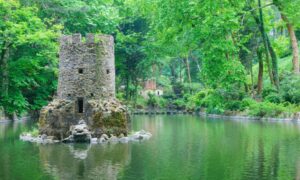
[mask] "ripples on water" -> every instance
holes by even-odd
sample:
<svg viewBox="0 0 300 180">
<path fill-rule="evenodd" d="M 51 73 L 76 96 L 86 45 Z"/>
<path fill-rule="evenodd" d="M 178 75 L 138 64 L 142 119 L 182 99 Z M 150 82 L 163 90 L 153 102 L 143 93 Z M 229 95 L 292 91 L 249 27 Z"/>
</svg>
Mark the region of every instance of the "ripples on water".
<svg viewBox="0 0 300 180">
<path fill-rule="evenodd" d="M 35 125 L 30 122 L 4 123 L 0 124 L 0 179 L 83 179 L 172 179 L 210 179 L 214 180 L 229 179 L 300 179 L 300 130 L 299 125 L 286 123 L 264 123 L 252 121 L 238 121 L 205 119 L 194 116 L 133 116 L 132 126 L 133 130 L 145 129 L 153 134 L 152 138 L 148 141 L 125 144 L 111 144 L 101 145 L 75 144 L 39 145 L 26 142 L 21 142 L 18 138 L 20 133 L 30 129 Z"/>
</svg>

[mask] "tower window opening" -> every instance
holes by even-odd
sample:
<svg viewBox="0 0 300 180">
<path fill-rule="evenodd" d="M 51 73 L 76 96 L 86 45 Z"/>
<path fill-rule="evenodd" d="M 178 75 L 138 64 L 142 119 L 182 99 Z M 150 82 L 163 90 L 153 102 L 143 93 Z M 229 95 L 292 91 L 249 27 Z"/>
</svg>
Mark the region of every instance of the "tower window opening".
<svg viewBox="0 0 300 180">
<path fill-rule="evenodd" d="M 79 68 L 78 71 L 79 74 L 83 74 L 83 68 Z"/>
<path fill-rule="evenodd" d="M 77 101 L 78 109 L 78 113 L 83 113 L 83 98 L 78 98 Z"/>
<path fill-rule="evenodd" d="M 90 94 L 92 98 L 94 95 L 93 93 Z"/>
<path fill-rule="evenodd" d="M 109 74 L 110 72 L 109 68 L 108 70 L 107 68 L 106 73 Z"/>
</svg>

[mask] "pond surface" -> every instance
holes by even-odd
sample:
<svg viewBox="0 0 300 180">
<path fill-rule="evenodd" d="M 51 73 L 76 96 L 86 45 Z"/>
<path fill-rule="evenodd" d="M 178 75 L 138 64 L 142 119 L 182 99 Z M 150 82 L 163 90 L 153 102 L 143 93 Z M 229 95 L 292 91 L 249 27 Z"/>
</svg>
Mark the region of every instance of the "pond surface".
<svg viewBox="0 0 300 180">
<path fill-rule="evenodd" d="M 37 125 L 31 122 L 4 123 L 0 124 L 0 179 L 15 179 L 19 180 L 26 179 L 32 180 L 37 179 L 60 179 L 64 180 L 71 179 L 106 179 L 110 180 L 117 179 L 136 179 L 140 180 L 147 179 L 168 179 L 172 180 L 197 179 L 209 179 L 213 180 L 232 179 L 300 179 L 300 125 L 288 123 L 264 123 L 252 121 L 238 121 L 205 119 L 197 116 L 177 115 L 175 116 L 134 116 L 132 122 L 133 130 L 145 129 L 153 134 L 152 139 L 142 142 L 136 142 L 125 144 L 90 145 L 85 144 L 69 145 L 64 144 L 48 145 L 40 145 L 19 141 L 19 134 L 32 128 Z"/>
</svg>

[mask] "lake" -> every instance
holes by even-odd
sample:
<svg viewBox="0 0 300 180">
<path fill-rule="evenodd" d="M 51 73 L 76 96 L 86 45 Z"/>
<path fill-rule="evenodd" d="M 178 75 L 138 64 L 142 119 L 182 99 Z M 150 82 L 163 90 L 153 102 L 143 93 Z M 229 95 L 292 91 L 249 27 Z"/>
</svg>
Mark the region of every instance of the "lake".
<svg viewBox="0 0 300 180">
<path fill-rule="evenodd" d="M 126 144 L 99 144 L 95 145 L 85 144 L 55 144 L 41 145 L 19 141 L 20 133 L 31 129 L 37 125 L 30 121 L 10 123 L 0 123 L 0 180 L 15 179 L 19 180 L 50 179 L 106 179 L 110 180 L 117 179 L 134 179 L 143 180 L 168 179 L 172 180 L 197 179 L 209 179 L 214 180 L 231 179 L 300 179 L 300 125 L 290 123 L 266 123 L 255 121 L 249 121 L 217 120 L 188 115 L 161 115 L 157 116 L 132 116 L 132 129 L 136 131 L 143 129 L 153 134 L 152 139 L 141 142 L 133 142 Z"/>
</svg>

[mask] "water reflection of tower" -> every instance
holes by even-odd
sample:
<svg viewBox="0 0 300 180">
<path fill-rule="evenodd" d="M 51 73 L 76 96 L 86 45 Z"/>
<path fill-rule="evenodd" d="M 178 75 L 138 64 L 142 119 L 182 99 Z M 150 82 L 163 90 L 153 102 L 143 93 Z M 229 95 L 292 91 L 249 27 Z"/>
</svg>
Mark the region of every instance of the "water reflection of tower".
<svg viewBox="0 0 300 180">
<path fill-rule="evenodd" d="M 93 146 L 83 144 L 80 146 L 67 145 L 61 144 L 63 145 L 47 146 L 40 146 L 40 158 L 44 168 L 50 175 L 56 178 L 61 179 L 117 179 L 119 173 L 124 167 L 130 163 L 131 159 L 131 144 L 119 144 L 91 145 Z"/>
</svg>

